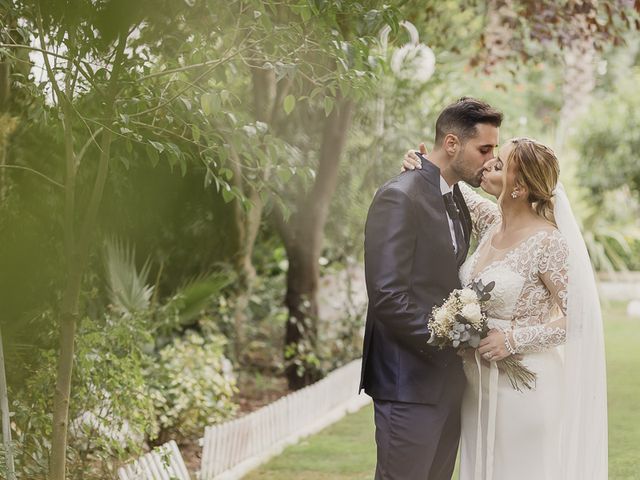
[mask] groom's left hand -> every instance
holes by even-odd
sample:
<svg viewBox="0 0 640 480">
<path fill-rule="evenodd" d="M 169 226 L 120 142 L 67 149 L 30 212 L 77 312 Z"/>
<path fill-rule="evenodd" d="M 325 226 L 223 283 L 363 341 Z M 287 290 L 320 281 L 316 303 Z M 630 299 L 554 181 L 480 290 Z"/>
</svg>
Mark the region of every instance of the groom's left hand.
<svg viewBox="0 0 640 480">
<path fill-rule="evenodd" d="M 499 361 L 510 356 L 510 354 L 505 345 L 505 333 L 497 329 L 493 329 L 488 332 L 488 336 L 481 340 L 478 349 L 479 352 L 485 360 L 492 361 Z"/>
</svg>

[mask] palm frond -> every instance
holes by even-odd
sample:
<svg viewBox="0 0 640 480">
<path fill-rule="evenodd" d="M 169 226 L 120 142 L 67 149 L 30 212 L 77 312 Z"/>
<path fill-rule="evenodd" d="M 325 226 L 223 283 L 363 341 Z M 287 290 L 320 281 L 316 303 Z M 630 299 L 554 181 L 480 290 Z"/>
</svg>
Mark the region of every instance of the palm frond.
<svg viewBox="0 0 640 480">
<path fill-rule="evenodd" d="M 629 222 L 628 219 L 613 217 L 603 214 L 602 203 L 586 202 L 583 198 L 574 202 L 576 216 L 581 227 L 586 245 L 594 267 L 598 271 L 611 273 L 628 271 L 633 253 L 633 245 L 640 241 L 640 231 L 634 222 Z"/>
<path fill-rule="evenodd" d="M 180 319 L 180 323 L 184 326 L 190 325 L 196 322 L 201 314 L 210 304 L 212 298 L 219 295 L 226 288 L 234 282 L 236 276 L 231 269 L 226 269 L 221 271 L 196 277 L 182 286 L 177 293 L 180 298 L 180 306 L 178 314 Z"/>
<path fill-rule="evenodd" d="M 130 245 L 118 239 L 110 239 L 105 242 L 105 268 L 111 303 L 114 309 L 123 316 L 131 316 L 138 312 L 144 311 L 149 308 L 153 290 L 153 286 L 147 284 L 151 261 L 147 259 L 139 271 L 135 263 L 135 249 Z"/>
</svg>

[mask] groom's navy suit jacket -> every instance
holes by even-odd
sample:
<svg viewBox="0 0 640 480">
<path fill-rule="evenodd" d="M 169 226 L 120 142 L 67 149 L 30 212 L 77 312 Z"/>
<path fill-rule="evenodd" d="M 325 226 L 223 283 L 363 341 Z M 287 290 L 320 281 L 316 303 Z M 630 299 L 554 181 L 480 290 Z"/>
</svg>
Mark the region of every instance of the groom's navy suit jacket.
<svg viewBox="0 0 640 480">
<path fill-rule="evenodd" d="M 426 324 L 434 306 L 441 305 L 453 289 L 460 288 L 458 268 L 444 203 L 440 188 L 440 170 L 429 161 L 423 161 L 423 169 L 403 173 L 389 181 L 378 190 L 369 209 L 365 230 L 365 272 L 369 303 L 366 322 L 363 352 L 363 363 L 360 387 L 374 399 L 426 404 L 438 403 L 444 388 L 456 390 L 461 395 L 464 385 L 464 377 L 460 358 L 451 347 L 441 350 L 427 344 L 430 334 Z M 460 211 L 465 237 L 462 259 L 468 250 L 471 227 L 469 212 L 457 184 L 454 188 L 454 198 Z"/>
</svg>

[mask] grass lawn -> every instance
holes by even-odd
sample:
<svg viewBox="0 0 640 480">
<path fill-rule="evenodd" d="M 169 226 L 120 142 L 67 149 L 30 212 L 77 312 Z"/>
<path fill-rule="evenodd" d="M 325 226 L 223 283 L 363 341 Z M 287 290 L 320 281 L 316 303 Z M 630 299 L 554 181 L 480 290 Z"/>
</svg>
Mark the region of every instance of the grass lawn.
<svg viewBox="0 0 640 480">
<path fill-rule="evenodd" d="M 368 406 L 353 414 L 349 415 L 339 422 L 287 449 L 280 455 L 248 475 L 246 479 L 292 480 L 329 479 L 343 480 L 372 479 L 375 466 L 375 447 L 372 406 Z"/>
<path fill-rule="evenodd" d="M 609 480 L 640 480 L 640 319 L 626 318 L 624 305 L 614 304 L 605 307 L 605 330 L 606 334 L 609 404 Z M 348 416 L 338 423 L 286 450 L 280 455 L 245 477 L 250 480 L 270 479 L 289 480 L 316 480 L 334 479 L 339 480 L 372 479 L 375 466 L 375 448 L 372 407 L 369 406 L 356 413 Z"/>
<path fill-rule="evenodd" d="M 640 318 L 626 318 L 624 305 L 614 305 L 605 309 L 605 335 L 607 350 L 609 423 L 609 478 L 613 480 L 640 480 Z"/>
</svg>

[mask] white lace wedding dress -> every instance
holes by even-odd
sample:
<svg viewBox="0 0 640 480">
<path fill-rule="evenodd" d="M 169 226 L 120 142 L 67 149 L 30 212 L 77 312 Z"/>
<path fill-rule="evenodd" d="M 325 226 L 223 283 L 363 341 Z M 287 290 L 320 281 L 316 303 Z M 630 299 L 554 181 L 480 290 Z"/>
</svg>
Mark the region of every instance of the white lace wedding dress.
<svg viewBox="0 0 640 480">
<path fill-rule="evenodd" d="M 562 396 L 563 375 L 561 346 L 565 341 L 565 317 L 567 302 L 567 268 L 568 248 L 563 236 L 554 228 L 538 231 L 510 249 L 496 249 L 492 244 L 492 239 L 500 224 L 500 213 L 496 204 L 480 196 L 468 187 L 461 185 L 479 243 L 477 248 L 459 270 L 463 287 L 476 280 L 496 283 L 487 306 L 490 327 L 513 331 L 516 351 L 524 356 L 522 362 L 538 375 L 534 390 L 516 391 L 495 363 L 480 362 L 479 356 L 467 355 L 464 359 L 464 369 L 467 381 L 462 408 L 461 460 L 460 480 L 561 480 Z"/>
</svg>

